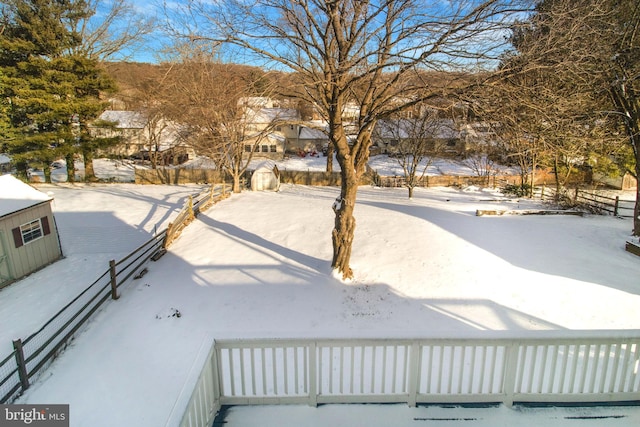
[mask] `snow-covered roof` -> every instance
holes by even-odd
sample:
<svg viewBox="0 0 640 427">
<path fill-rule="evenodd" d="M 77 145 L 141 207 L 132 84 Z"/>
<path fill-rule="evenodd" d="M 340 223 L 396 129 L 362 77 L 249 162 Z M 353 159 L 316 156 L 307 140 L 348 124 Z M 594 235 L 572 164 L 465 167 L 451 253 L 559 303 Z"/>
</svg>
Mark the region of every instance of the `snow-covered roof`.
<svg viewBox="0 0 640 427">
<path fill-rule="evenodd" d="M 0 153 L 0 164 L 6 164 L 11 162 L 11 159 L 8 155 Z"/>
<path fill-rule="evenodd" d="M 246 106 L 252 108 L 269 108 L 273 107 L 273 100 L 267 97 L 243 97 L 238 100 L 238 106 Z"/>
<path fill-rule="evenodd" d="M 319 139 L 328 140 L 328 136 L 326 133 L 319 129 L 312 128 L 302 127 L 300 131 L 299 138 L 302 139 L 313 139 L 317 140 Z"/>
<path fill-rule="evenodd" d="M 11 175 L 2 175 L 0 178 L 0 217 L 2 217 L 42 203 L 46 201 L 52 200 L 52 198 Z"/>
<path fill-rule="evenodd" d="M 377 124 L 376 131 L 379 137 L 386 138 L 401 139 L 405 139 L 416 136 L 421 136 L 442 139 L 454 139 L 460 136 L 453 121 L 449 119 L 440 119 L 432 124 L 423 126 L 409 119 L 394 119 L 392 120 L 380 120 Z M 418 132 L 421 135 L 414 135 Z"/>
<path fill-rule="evenodd" d="M 291 120 L 297 120 L 299 117 L 297 110 L 285 108 L 261 108 L 257 109 L 249 108 L 245 112 L 245 119 L 248 123 L 259 124 L 259 123 L 266 124 L 272 123 L 276 121 Z"/>
<path fill-rule="evenodd" d="M 121 129 L 141 129 L 145 127 L 147 123 L 145 116 L 141 112 L 133 111 L 105 110 L 98 118 L 98 120 L 116 123 L 115 127 Z"/>
<path fill-rule="evenodd" d="M 276 163 L 272 160 L 268 159 L 268 160 L 261 161 L 261 162 L 255 165 L 254 172 L 261 171 L 274 171 L 274 168 L 278 168 L 277 167 Z"/>
</svg>

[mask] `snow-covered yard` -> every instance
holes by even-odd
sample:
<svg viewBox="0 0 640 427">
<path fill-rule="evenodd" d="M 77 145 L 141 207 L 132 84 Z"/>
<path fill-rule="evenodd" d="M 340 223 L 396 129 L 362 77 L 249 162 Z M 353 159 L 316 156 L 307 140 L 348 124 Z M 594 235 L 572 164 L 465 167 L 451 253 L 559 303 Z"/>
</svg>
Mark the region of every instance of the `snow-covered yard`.
<svg viewBox="0 0 640 427">
<path fill-rule="evenodd" d="M 411 201 L 404 190 L 361 187 L 356 211 L 357 227 L 352 263 L 357 278 L 349 284 L 334 280 L 330 272 L 332 215 L 331 205 L 339 191 L 335 188 L 284 185 L 281 192 L 244 192 L 215 205 L 188 227 L 163 258 L 149 266 L 149 274 L 123 287 L 120 300 L 108 303 L 57 360 L 25 394 L 20 403 L 70 403 L 72 426 L 163 426 L 184 403 L 185 382 L 199 367 L 194 365 L 215 338 L 270 337 L 439 337 L 451 334 L 475 336 L 487 331 L 614 329 L 640 329 L 640 259 L 624 250 L 632 221 L 602 216 L 524 216 L 476 217 L 476 209 L 526 209 L 536 207 L 536 202 L 503 198 L 492 190 L 443 188 L 418 190 Z M 170 220 L 187 196 L 199 190 L 196 186 L 143 186 L 128 185 L 41 185 L 55 197 L 54 208 L 67 258 L 0 292 L 1 347 L 9 351 L 11 338 L 29 334 L 46 316 L 41 314 L 74 295 L 106 268 L 106 260 L 123 255 Z M 514 410 L 495 408 L 482 412 L 399 406 L 371 407 L 359 405 L 352 407 L 233 408 L 228 415 L 228 425 L 312 425 L 312 419 L 324 425 L 459 425 L 460 419 L 476 419 L 472 426 L 555 425 L 577 425 L 572 410 Z M 578 411 L 593 418 L 578 425 L 638 425 L 640 408 L 596 409 Z"/>
<path fill-rule="evenodd" d="M 100 158 L 93 160 L 94 171 L 97 178 L 106 181 L 126 183 L 135 181 L 134 168 L 148 168 L 144 165 L 137 165 L 128 160 L 116 160 Z M 432 159 L 424 158 L 416 171 L 419 176 L 424 170 L 426 176 L 443 175 L 459 175 L 474 176 L 475 173 L 468 162 L 452 159 L 436 158 Z M 273 163 L 281 170 L 300 171 L 326 171 L 327 157 L 309 155 L 305 157 L 291 156 L 278 160 Z M 383 176 L 400 176 L 404 174 L 400 161 L 385 155 L 378 155 L 371 158 L 369 162 L 371 169 Z M 65 159 L 60 159 L 54 162 L 55 167 L 51 170 L 51 182 L 67 182 L 67 171 Z M 189 168 L 216 168 L 208 158 L 198 157 L 179 166 Z M 518 175 L 517 169 L 494 164 L 496 173 L 503 174 Z M 76 179 L 80 181 L 84 178 L 84 165 L 81 161 L 74 165 L 76 169 Z M 42 170 L 30 171 L 31 179 L 36 182 L 44 182 L 44 176 Z M 265 160 L 259 157 L 252 159 L 248 169 L 253 169 Z M 340 167 L 334 157 L 333 167 L 335 171 L 339 171 Z"/>
</svg>

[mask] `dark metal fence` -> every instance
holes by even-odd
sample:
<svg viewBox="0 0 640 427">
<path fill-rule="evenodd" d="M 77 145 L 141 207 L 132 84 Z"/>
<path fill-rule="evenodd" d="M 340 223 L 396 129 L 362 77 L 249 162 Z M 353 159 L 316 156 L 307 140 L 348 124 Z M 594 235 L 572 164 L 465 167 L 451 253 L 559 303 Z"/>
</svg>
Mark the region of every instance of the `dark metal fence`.
<svg viewBox="0 0 640 427">
<path fill-rule="evenodd" d="M 146 271 L 146 266 L 150 260 L 157 260 L 188 222 L 215 202 L 227 196 L 226 186 L 212 186 L 211 189 L 191 196 L 173 223 L 119 261 L 109 261 L 109 268 L 97 279 L 59 311 L 37 331 L 24 340 L 18 339 L 13 341 L 14 351 L 0 361 L 0 403 L 11 402 L 30 386 L 30 380 L 50 364 L 53 359 L 72 341 L 75 335 L 85 323 L 106 301 L 119 298 L 118 289 L 133 277 L 142 276 Z"/>
<path fill-rule="evenodd" d="M 72 340 L 74 336 L 89 318 L 108 300 L 118 298 L 118 288 L 124 284 L 137 272 L 144 270 L 145 265 L 158 250 L 162 248 L 167 231 L 163 230 L 118 262 L 111 261 L 108 269 L 96 280 L 59 311 L 37 331 L 24 340 L 18 339 L 13 341 L 14 351 L 0 362 L 0 403 L 10 402 L 29 387 L 31 379 L 50 363 Z"/>
</svg>

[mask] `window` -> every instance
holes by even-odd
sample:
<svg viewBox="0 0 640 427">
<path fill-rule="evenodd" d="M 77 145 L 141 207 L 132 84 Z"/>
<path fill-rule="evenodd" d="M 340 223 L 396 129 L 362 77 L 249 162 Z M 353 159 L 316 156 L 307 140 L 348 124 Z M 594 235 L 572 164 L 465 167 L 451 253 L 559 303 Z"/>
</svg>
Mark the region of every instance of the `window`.
<svg viewBox="0 0 640 427">
<path fill-rule="evenodd" d="M 42 220 L 38 219 L 23 225 L 20 228 L 22 236 L 23 243 L 26 244 L 39 238 L 43 236 L 42 229 L 41 221 Z"/>
<path fill-rule="evenodd" d="M 270 146 L 270 152 L 277 152 L 277 148 L 275 144 L 271 145 Z"/>
<path fill-rule="evenodd" d="M 244 146 L 245 150 L 245 152 L 250 152 L 248 153 L 252 152 L 252 146 L 247 144 L 247 145 Z"/>
<path fill-rule="evenodd" d="M 269 150 L 268 145 L 262 145 L 261 147 L 261 151 L 264 153 L 269 152 Z"/>
<path fill-rule="evenodd" d="M 24 224 L 19 227 L 17 227 L 12 230 L 15 246 L 17 248 L 39 239 L 44 236 L 49 235 L 51 231 L 49 225 L 49 221 L 46 216 Z"/>
</svg>

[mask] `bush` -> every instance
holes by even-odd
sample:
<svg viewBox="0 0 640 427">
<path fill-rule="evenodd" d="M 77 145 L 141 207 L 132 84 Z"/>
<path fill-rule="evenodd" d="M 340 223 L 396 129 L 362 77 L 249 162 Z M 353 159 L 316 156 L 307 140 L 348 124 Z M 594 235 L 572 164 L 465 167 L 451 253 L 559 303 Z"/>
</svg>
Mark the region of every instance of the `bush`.
<svg viewBox="0 0 640 427">
<path fill-rule="evenodd" d="M 523 197 L 528 196 L 531 192 L 531 185 L 527 184 L 516 185 L 514 184 L 507 184 L 501 188 L 501 192 L 506 195 L 519 197 Z"/>
</svg>

